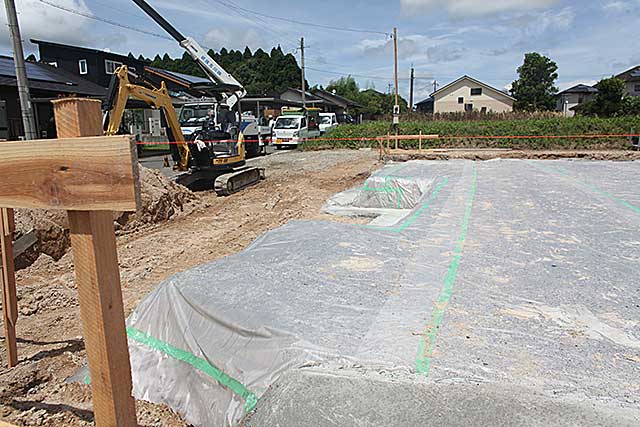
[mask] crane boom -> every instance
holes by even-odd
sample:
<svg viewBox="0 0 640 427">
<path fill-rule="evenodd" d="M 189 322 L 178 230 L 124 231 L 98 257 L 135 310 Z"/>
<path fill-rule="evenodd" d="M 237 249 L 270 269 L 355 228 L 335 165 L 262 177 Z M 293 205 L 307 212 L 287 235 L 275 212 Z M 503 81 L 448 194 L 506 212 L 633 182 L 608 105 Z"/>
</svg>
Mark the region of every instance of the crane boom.
<svg viewBox="0 0 640 427">
<path fill-rule="evenodd" d="M 164 18 L 144 0 L 132 0 L 137 5 L 160 26 L 180 44 L 197 63 L 212 82 L 218 85 L 224 86 L 226 90 L 225 94 L 226 96 L 225 103 L 230 109 L 242 98 L 246 95 L 246 91 L 240 82 L 223 68 L 191 37 L 186 37 Z"/>
</svg>

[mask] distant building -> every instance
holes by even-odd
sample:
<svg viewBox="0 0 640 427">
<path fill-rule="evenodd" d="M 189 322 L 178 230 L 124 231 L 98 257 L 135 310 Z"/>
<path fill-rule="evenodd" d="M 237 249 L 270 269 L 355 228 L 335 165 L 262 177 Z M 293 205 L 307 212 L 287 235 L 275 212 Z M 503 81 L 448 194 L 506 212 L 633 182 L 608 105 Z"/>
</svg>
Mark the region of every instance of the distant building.
<svg viewBox="0 0 640 427">
<path fill-rule="evenodd" d="M 36 120 L 37 131 L 39 138 L 56 138 L 52 105 L 50 101 L 62 96 L 77 96 L 101 99 L 106 95 L 106 89 L 65 70 L 45 64 L 26 62 L 26 73 Z M 0 56 L 0 139 L 17 139 L 24 135 L 17 85 L 14 62 L 12 57 Z"/>
<path fill-rule="evenodd" d="M 431 96 L 415 104 L 416 112 L 418 112 L 428 114 L 432 114 L 434 111 L 434 100 Z"/>
<path fill-rule="evenodd" d="M 592 99 L 597 95 L 598 91 L 595 87 L 582 84 L 579 84 L 556 94 L 557 103 L 556 110 L 562 112 L 567 117 L 573 117 L 575 114 L 575 107 L 576 107 Z"/>
<path fill-rule="evenodd" d="M 333 112 L 339 115 L 349 114 L 347 113 L 353 112 L 353 109 L 362 107 L 359 103 L 323 89 L 318 89 L 313 91 L 313 94 L 317 97 L 327 102 L 328 104 L 325 111 L 328 112 Z"/>
<path fill-rule="evenodd" d="M 626 82 L 626 90 L 624 94 L 632 96 L 640 96 L 640 66 L 637 66 L 615 76 L 617 78 Z"/>
<path fill-rule="evenodd" d="M 120 65 L 127 65 L 130 71 L 139 73 L 143 72 L 145 63 L 135 58 L 100 50 L 62 44 L 39 40 L 31 39 L 31 42 L 38 45 L 40 61 L 57 68 L 62 69 L 79 76 L 105 88 L 109 86 L 111 76 Z"/>
<path fill-rule="evenodd" d="M 512 111 L 515 99 L 506 93 L 482 82 L 465 75 L 434 92 L 430 97 L 416 104 L 417 111 L 429 113 L 446 113 L 479 111 L 484 113 L 493 112 L 499 113 Z"/>
<path fill-rule="evenodd" d="M 279 98 L 284 101 L 288 101 L 297 104 L 302 104 L 302 90 L 294 88 L 289 88 L 279 94 Z M 307 107 L 311 107 L 324 109 L 325 106 L 330 105 L 328 102 L 318 97 L 307 91 L 305 91 L 305 103 Z"/>
</svg>

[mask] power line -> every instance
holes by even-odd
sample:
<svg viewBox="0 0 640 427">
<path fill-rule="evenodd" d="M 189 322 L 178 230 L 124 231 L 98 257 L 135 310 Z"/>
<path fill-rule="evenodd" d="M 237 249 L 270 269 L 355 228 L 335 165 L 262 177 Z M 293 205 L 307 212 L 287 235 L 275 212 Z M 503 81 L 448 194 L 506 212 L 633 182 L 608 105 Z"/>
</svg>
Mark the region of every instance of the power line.
<svg viewBox="0 0 640 427">
<path fill-rule="evenodd" d="M 140 29 L 103 18 L 84 12 L 69 8 L 50 2 L 46 0 L 37 0 L 40 2 L 49 6 L 77 15 L 81 16 L 108 24 L 140 33 L 159 38 L 173 41 L 173 39 L 167 36 L 157 33 Z"/>
<path fill-rule="evenodd" d="M 233 7 L 252 14 L 272 19 L 291 23 L 300 25 L 320 28 L 333 30 L 338 31 L 351 32 L 373 34 L 379 34 L 388 36 L 392 33 L 375 30 L 361 29 L 341 27 L 300 21 L 298 20 L 275 16 L 266 14 L 241 7 L 242 6 L 233 5 Z"/>
<path fill-rule="evenodd" d="M 338 75 L 345 76 L 349 76 L 369 79 L 374 80 L 387 81 L 395 79 L 392 76 L 388 77 L 376 76 L 362 75 L 353 73 L 333 71 L 320 69 L 310 67 L 306 67 L 306 69 L 318 72 Z M 422 79 L 420 80 L 426 79 L 430 80 L 434 77 L 415 77 L 414 80 Z M 403 78 L 399 77 L 398 80 L 409 81 L 411 78 Z"/>
<path fill-rule="evenodd" d="M 270 24 L 262 19 L 250 16 L 247 12 L 244 12 L 244 9 L 237 6 L 231 3 L 221 0 L 213 0 L 231 10 L 240 16 L 252 22 L 262 30 L 266 31 L 276 36 L 276 37 L 286 39 L 291 45 L 296 46 L 298 41 L 294 42 L 288 39 L 291 35 L 284 35 L 276 31 L 269 27 Z M 200 0 L 201 3 L 208 5 L 207 1 Z M 256 21 L 259 20 L 260 22 Z"/>
</svg>

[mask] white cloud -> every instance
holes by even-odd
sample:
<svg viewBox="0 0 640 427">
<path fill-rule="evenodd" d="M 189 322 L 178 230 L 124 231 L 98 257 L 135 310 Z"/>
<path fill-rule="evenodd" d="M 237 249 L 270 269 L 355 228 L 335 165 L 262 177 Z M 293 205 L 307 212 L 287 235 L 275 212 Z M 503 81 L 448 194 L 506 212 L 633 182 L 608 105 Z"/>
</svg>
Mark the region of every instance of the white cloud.
<svg viewBox="0 0 640 427">
<path fill-rule="evenodd" d="M 407 15 L 420 15 L 433 12 L 439 10 L 443 10 L 451 15 L 459 17 L 489 15 L 502 12 L 513 11 L 534 10 L 549 7 L 559 2 L 559 0 L 493 0 L 489 1 L 467 0 L 400 0 L 401 8 L 402 12 Z"/>
<path fill-rule="evenodd" d="M 253 50 L 261 47 L 265 47 L 269 45 L 264 37 L 264 33 L 251 28 L 237 28 L 212 28 L 205 34 L 202 41 L 207 47 L 212 48 L 217 51 L 223 47 L 229 50 L 233 49 L 238 50 L 243 50 L 248 46 Z"/>
<path fill-rule="evenodd" d="M 447 44 L 446 40 L 433 38 L 424 35 L 414 34 L 412 35 L 402 36 L 398 37 L 398 58 L 401 60 L 416 60 L 423 59 L 428 57 L 428 49 Z M 393 40 L 389 38 L 384 38 L 380 39 L 367 39 L 363 40 L 356 45 L 357 51 L 368 56 L 375 55 L 393 55 Z"/>
<path fill-rule="evenodd" d="M 47 5 L 35 0 L 16 0 L 16 6 L 22 38 L 26 42 L 31 38 L 80 45 L 86 44 L 88 28 L 91 20 L 85 17 L 76 15 Z M 56 0 L 56 4 L 66 8 L 75 10 L 87 14 L 91 14 L 91 10 L 87 6 L 84 0 Z M 0 15 L 0 46 L 10 48 L 11 44 L 5 13 Z"/>
</svg>

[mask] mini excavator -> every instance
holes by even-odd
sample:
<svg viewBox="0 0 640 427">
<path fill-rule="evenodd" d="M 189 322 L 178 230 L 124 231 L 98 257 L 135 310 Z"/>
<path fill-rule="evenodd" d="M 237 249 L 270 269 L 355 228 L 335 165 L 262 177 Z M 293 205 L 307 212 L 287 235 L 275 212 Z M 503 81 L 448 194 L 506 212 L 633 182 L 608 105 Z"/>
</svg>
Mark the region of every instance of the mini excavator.
<svg viewBox="0 0 640 427">
<path fill-rule="evenodd" d="M 118 133 L 129 98 L 137 99 L 160 111 L 164 117 L 167 127 L 175 169 L 180 172 L 176 178 L 177 182 L 189 187 L 213 181 L 215 190 L 218 195 L 229 195 L 257 182 L 264 178 L 264 169 L 246 166 L 246 156 L 244 138 L 239 129 L 239 114 L 234 114 L 234 107 L 238 106 L 240 99 L 246 95 L 246 90 L 234 77 L 217 64 L 197 42 L 189 37 L 185 37 L 161 16 L 145 0 L 133 0 L 136 4 L 176 40 L 191 56 L 215 85 L 220 99 L 221 111 L 211 115 L 213 119 L 200 130 L 191 135 L 187 142 L 181 130 L 179 121 L 165 83 L 162 81 L 159 88 L 129 70 L 126 65 L 118 67 L 113 76 L 103 107 L 105 114 L 103 125 L 106 135 L 112 135 Z"/>
</svg>

